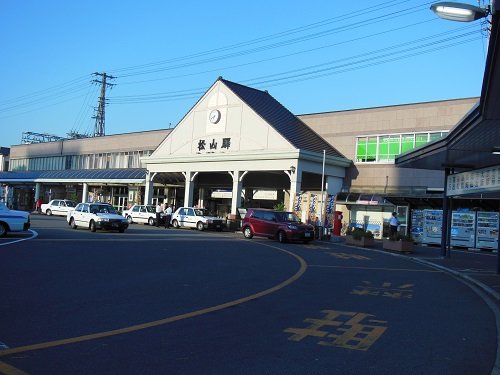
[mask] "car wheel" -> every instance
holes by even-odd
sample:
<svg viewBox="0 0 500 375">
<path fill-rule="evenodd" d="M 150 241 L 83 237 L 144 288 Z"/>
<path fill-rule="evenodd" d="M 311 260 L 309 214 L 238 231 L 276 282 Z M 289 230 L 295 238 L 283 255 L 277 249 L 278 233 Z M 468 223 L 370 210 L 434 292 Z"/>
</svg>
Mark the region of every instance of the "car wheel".
<svg viewBox="0 0 500 375">
<path fill-rule="evenodd" d="M 148 225 L 153 226 L 155 225 L 155 219 L 151 217 L 148 219 Z"/>
<path fill-rule="evenodd" d="M 49 209 L 47 209 L 46 214 L 47 216 L 51 216 L 52 215 L 52 211 Z"/>
<path fill-rule="evenodd" d="M 203 231 L 205 229 L 203 223 L 200 221 L 199 221 L 196 226 L 196 227 L 199 231 Z"/>
<path fill-rule="evenodd" d="M 248 239 L 251 239 L 253 237 L 253 233 L 250 227 L 245 227 L 243 231 L 244 237 Z"/>
<path fill-rule="evenodd" d="M 70 220 L 70 225 L 72 229 L 77 229 L 77 226 L 74 219 L 72 217 Z"/>
<path fill-rule="evenodd" d="M 178 227 L 179 229 L 179 224 L 177 220 L 173 220 L 172 222 L 172 226 L 177 229 Z"/>
<path fill-rule="evenodd" d="M 7 233 L 8 232 L 7 225 L 4 223 L 0 223 L 0 237 L 4 237 Z"/>
<path fill-rule="evenodd" d="M 96 232 L 96 228 L 97 230 L 95 222 L 92 220 L 90 223 L 90 228 L 91 232 Z"/>
<path fill-rule="evenodd" d="M 277 238 L 280 243 L 282 243 L 286 242 L 286 235 L 284 231 L 279 231 L 277 235 Z"/>
<path fill-rule="evenodd" d="M 129 224 L 132 224 L 133 222 L 132 218 L 129 214 L 129 216 L 127 216 L 127 220 Z"/>
</svg>

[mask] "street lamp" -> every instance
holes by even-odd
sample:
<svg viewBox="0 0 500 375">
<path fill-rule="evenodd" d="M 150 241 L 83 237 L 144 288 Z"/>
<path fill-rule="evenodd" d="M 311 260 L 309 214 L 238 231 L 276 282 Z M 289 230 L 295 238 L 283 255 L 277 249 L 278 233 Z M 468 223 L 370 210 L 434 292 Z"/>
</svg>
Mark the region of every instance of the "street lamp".
<svg viewBox="0 0 500 375">
<path fill-rule="evenodd" d="M 435 14 L 444 19 L 455 21 L 464 22 L 469 22 L 477 20 L 481 18 L 487 17 L 491 12 L 490 7 L 483 8 L 468 4 L 453 2 L 441 2 L 433 4 L 430 8 Z"/>
</svg>

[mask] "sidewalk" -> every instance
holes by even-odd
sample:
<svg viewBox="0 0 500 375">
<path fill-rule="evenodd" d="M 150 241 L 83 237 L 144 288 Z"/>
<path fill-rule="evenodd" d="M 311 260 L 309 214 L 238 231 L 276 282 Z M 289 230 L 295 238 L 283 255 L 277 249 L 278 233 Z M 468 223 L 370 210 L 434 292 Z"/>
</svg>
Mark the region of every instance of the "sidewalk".
<svg viewBox="0 0 500 375">
<path fill-rule="evenodd" d="M 473 251 L 465 249 L 452 248 L 450 258 L 443 258 L 441 254 L 441 248 L 437 245 L 431 246 L 415 245 L 414 252 L 410 254 L 403 254 L 387 251 L 383 249 L 381 240 L 375 240 L 375 246 L 371 248 L 398 256 L 410 258 L 415 261 L 427 264 L 442 269 L 465 279 L 474 284 L 490 295 L 496 302 L 500 302 L 500 275 L 497 274 L 497 251 Z M 331 242 L 344 243 L 343 237 L 332 237 Z"/>
</svg>

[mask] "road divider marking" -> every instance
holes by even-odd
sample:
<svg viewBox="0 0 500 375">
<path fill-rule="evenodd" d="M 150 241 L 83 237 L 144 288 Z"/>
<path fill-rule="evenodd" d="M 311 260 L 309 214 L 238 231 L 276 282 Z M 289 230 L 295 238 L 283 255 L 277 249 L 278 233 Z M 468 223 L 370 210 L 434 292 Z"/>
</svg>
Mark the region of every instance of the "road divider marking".
<svg viewBox="0 0 500 375">
<path fill-rule="evenodd" d="M 8 363 L 2 362 L 0 360 L 0 373 L 4 374 L 5 375 L 28 375 L 28 374 L 12 366 L 7 364 Z"/>
<path fill-rule="evenodd" d="M 0 246 L 4 246 L 15 243 L 24 241 L 33 239 L 37 237 L 38 235 L 38 233 L 36 231 L 32 230 L 27 230 L 32 233 L 30 237 L 22 238 L 14 240 L 7 242 L 2 242 L 1 241 Z"/>
</svg>

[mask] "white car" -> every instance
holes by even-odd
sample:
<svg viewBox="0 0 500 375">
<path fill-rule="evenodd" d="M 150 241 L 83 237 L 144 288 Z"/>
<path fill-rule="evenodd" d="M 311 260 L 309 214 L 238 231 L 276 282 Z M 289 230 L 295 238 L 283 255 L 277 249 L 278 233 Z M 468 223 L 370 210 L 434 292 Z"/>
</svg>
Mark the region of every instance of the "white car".
<svg viewBox="0 0 500 375">
<path fill-rule="evenodd" d="M 0 202 L 0 237 L 4 236 L 9 232 L 24 231 L 30 228 L 30 217 L 29 213 L 23 211 L 11 210 L 2 202 Z"/>
<path fill-rule="evenodd" d="M 121 233 L 123 233 L 129 224 L 127 220 L 117 213 L 112 205 L 105 203 L 79 203 L 74 210 L 68 212 L 67 217 L 67 222 L 73 229 L 77 229 L 79 227 L 89 228 L 93 233 L 98 229 L 117 230 Z"/>
<path fill-rule="evenodd" d="M 122 214 L 123 217 L 127 218 L 129 224 L 136 223 L 150 224 L 151 226 L 156 225 L 156 207 L 152 205 L 139 205 L 135 204 L 129 209 L 123 211 Z M 166 217 L 166 214 L 162 212 L 160 216 L 160 224 L 164 224 L 164 221 Z"/>
<path fill-rule="evenodd" d="M 54 199 L 46 203 L 41 205 L 41 212 L 49 216 L 54 215 L 67 216 L 67 212 L 75 208 L 77 204 L 74 201 L 65 199 Z"/>
<path fill-rule="evenodd" d="M 205 229 L 214 229 L 218 231 L 222 231 L 223 227 L 223 220 L 210 214 L 208 210 L 204 209 L 189 207 L 180 207 L 173 213 L 172 217 L 171 222 L 174 228 L 186 227 L 191 228 L 195 228 L 201 231 Z"/>
</svg>

